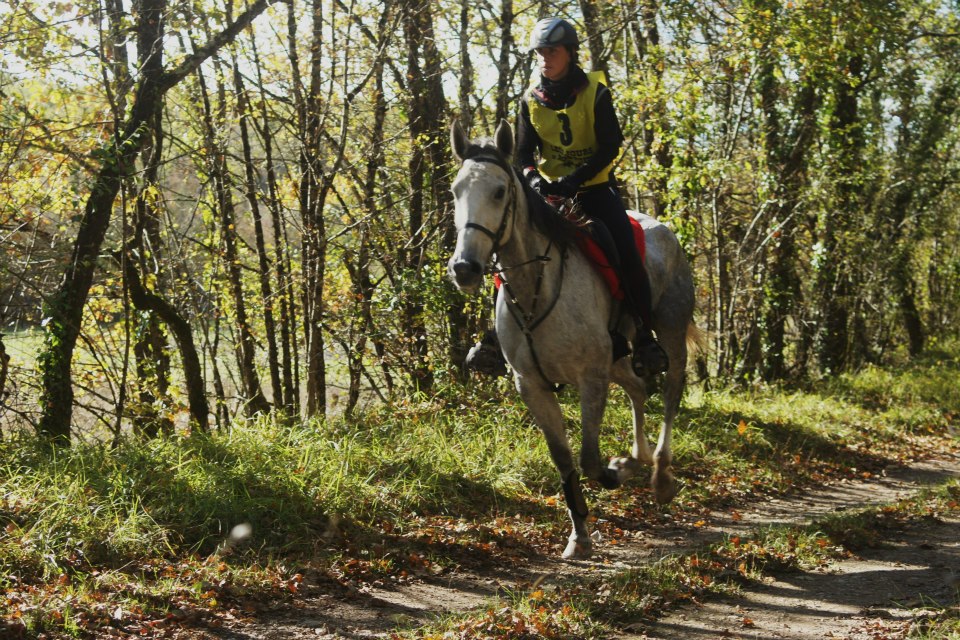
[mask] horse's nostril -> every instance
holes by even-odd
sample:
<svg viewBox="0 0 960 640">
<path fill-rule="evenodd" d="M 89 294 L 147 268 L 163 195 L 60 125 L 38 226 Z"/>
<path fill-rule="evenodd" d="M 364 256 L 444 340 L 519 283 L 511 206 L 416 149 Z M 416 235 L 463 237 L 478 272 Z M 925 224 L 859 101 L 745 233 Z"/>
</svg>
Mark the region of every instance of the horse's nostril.
<svg viewBox="0 0 960 640">
<path fill-rule="evenodd" d="M 469 260 L 459 260 L 452 263 L 451 270 L 454 279 L 459 286 L 467 286 L 475 284 L 483 275 L 482 265 L 477 262 Z"/>
<path fill-rule="evenodd" d="M 455 262 L 454 266 L 454 273 L 458 276 L 464 276 L 477 275 L 481 273 L 481 268 L 479 264 L 474 261 L 463 260 Z"/>
</svg>

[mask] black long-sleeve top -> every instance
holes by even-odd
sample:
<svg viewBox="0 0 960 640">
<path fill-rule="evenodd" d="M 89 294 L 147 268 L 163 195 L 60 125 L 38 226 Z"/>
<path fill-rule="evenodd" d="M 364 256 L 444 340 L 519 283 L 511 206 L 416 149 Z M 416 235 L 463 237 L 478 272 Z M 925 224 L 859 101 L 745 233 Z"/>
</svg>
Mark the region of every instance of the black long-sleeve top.
<svg viewBox="0 0 960 640">
<path fill-rule="evenodd" d="M 597 150 L 586 162 L 574 170 L 565 180 L 579 185 L 595 176 L 617 158 L 624 137 L 613 105 L 611 91 L 602 83 L 598 88 L 594 106 L 594 126 L 597 142 Z M 586 74 L 578 67 L 573 67 L 566 77 L 557 82 L 553 82 L 541 76 L 541 83 L 534 91 L 534 97 L 548 108 L 563 109 L 572 104 L 587 83 Z M 536 167 L 536 158 L 542 149 L 542 142 L 531 121 L 528 102 L 525 96 L 521 103 L 517 126 L 517 159 L 521 168 Z"/>
</svg>

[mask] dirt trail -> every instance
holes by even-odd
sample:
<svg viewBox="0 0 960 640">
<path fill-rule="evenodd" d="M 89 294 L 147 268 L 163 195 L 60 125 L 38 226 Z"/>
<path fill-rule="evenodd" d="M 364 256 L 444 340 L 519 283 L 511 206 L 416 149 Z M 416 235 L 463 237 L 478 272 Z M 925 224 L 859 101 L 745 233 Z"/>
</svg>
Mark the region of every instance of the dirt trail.
<svg viewBox="0 0 960 640">
<path fill-rule="evenodd" d="M 386 638 L 398 627 L 429 620 L 432 616 L 483 607 L 502 590 L 528 587 L 534 580 L 546 586 L 558 581 L 622 570 L 716 541 L 727 535 L 743 535 L 767 524 L 806 524 L 828 513 L 908 498 L 924 487 L 960 477 L 960 457 L 889 468 L 881 476 L 859 481 L 841 481 L 791 497 L 738 506 L 737 514 L 716 512 L 698 529 L 665 527 L 641 533 L 614 546 L 599 541 L 594 558 L 586 562 L 566 562 L 556 558 L 541 558 L 519 565 L 490 567 L 486 574 L 459 571 L 430 580 L 388 588 L 368 588 L 352 593 L 320 593 L 258 613 L 256 620 L 228 624 L 206 636 L 237 640 Z M 893 531 L 884 548 L 866 551 L 853 558 L 833 564 L 826 571 L 789 573 L 745 586 L 738 597 L 707 597 L 704 604 L 676 608 L 655 622 L 633 625 L 610 637 L 627 640 L 647 638 L 687 640 L 714 638 L 900 638 L 920 603 L 952 601 L 960 587 L 960 519 L 925 522 L 922 527 Z"/>
<path fill-rule="evenodd" d="M 871 549 L 858 557 L 837 564 L 822 572 L 797 572 L 769 578 L 762 585 L 747 585 L 738 597 L 708 600 L 701 606 L 686 606 L 647 626 L 640 638 L 688 640 L 704 640 L 718 638 L 779 638 L 804 640 L 814 638 L 890 639 L 903 637 L 921 606 L 954 601 L 960 585 L 960 519 L 955 518 L 902 532 L 895 539 L 887 541 L 889 548 Z"/>
<path fill-rule="evenodd" d="M 832 564 L 826 571 L 792 572 L 770 577 L 761 584 L 747 584 L 737 597 L 710 598 L 703 605 L 687 605 L 646 626 L 637 637 L 667 640 L 704 640 L 716 638 L 763 638 L 806 639 L 814 638 L 891 639 L 903 637 L 918 609 L 925 604 L 954 602 L 960 587 L 960 518 L 953 517 L 886 532 L 879 547 L 859 551 L 856 557 Z M 741 523 L 751 529 L 771 524 L 790 523 L 805 524 L 832 512 L 908 498 L 922 488 L 960 476 L 960 460 L 954 459 L 920 463 L 910 467 L 888 469 L 886 476 L 870 482 L 848 482 L 836 484 L 791 500 L 775 500 L 745 512 Z M 727 533 L 740 532 L 729 524 L 720 526 Z"/>
</svg>

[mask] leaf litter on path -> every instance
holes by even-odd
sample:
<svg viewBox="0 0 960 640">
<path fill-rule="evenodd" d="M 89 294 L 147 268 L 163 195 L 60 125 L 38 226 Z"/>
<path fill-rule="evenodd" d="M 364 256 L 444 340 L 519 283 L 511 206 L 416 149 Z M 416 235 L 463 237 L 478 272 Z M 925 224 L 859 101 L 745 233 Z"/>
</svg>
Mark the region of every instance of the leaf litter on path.
<svg viewBox="0 0 960 640">
<path fill-rule="evenodd" d="M 692 553 L 706 545 L 773 526 L 804 525 L 831 514 L 910 498 L 923 488 L 960 477 L 960 456 L 948 456 L 824 483 L 821 487 L 786 496 L 739 503 L 734 507 L 645 523 L 646 528 L 629 531 L 601 517 L 593 526 L 602 533 L 593 559 L 568 563 L 550 554 L 492 556 L 487 564 L 470 562 L 468 567 L 453 566 L 438 575 L 427 571 L 418 579 L 395 584 L 382 583 L 343 593 L 309 592 L 297 601 L 266 610 L 240 624 L 228 620 L 220 629 L 196 630 L 194 637 L 258 640 L 313 638 L 392 638 L 398 629 L 416 627 L 439 616 L 477 611 L 480 618 L 498 596 L 579 580 L 587 581 L 676 554 Z M 736 595 L 710 596 L 672 608 L 657 619 L 623 623 L 602 637 L 627 639 L 788 638 L 843 638 L 881 640 L 904 638 L 912 622 L 922 617 L 925 603 L 955 601 L 960 582 L 960 514 L 955 513 L 883 532 L 890 537 L 821 569 L 768 574 L 760 581 L 744 580 Z"/>
</svg>

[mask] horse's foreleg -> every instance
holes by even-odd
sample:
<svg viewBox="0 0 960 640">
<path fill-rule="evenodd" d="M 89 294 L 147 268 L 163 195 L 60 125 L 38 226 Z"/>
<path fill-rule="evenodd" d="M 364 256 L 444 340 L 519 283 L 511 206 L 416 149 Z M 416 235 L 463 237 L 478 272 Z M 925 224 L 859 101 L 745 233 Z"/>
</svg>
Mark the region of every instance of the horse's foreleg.
<svg viewBox="0 0 960 640">
<path fill-rule="evenodd" d="M 520 394 L 545 438 L 553 461 L 560 475 L 566 504 L 573 528 L 566 548 L 563 553 L 563 558 L 588 558 L 592 551 L 592 544 L 587 526 L 588 509 L 580 487 L 579 472 L 575 464 L 565 433 L 562 415 L 559 404 L 553 392 L 538 383 L 531 383 L 518 380 L 517 387 Z"/>
<path fill-rule="evenodd" d="M 592 542 L 586 524 L 586 520 L 589 514 L 588 508 L 580 486 L 579 472 L 575 470 L 569 473 L 562 482 L 562 487 L 573 529 L 565 549 L 561 556 L 566 559 L 586 559 L 592 554 Z"/>
</svg>

